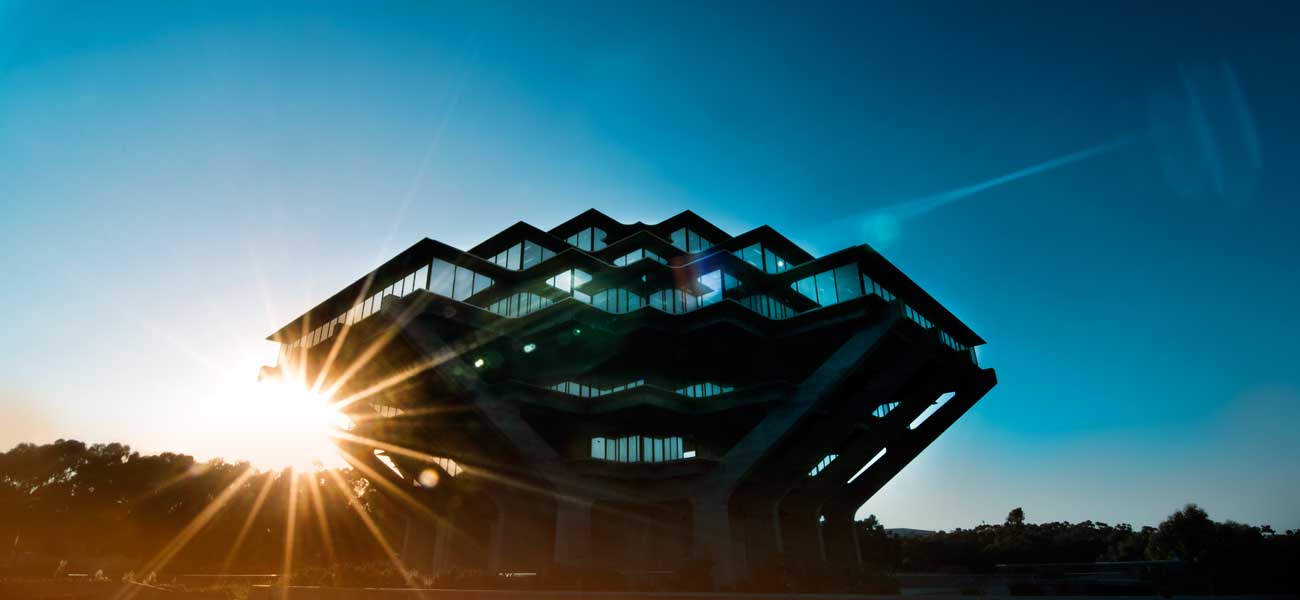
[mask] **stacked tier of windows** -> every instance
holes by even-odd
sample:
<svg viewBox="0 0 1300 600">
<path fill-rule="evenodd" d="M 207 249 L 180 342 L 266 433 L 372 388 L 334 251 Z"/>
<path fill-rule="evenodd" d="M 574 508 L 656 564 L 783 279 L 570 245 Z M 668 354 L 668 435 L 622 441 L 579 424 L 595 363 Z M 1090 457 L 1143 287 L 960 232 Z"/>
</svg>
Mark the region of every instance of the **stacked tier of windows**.
<svg viewBox="0 0 1300 600">
<path fill-rule="evenodd" d="M 771 319 L 784 319 L 797 315 L 797 311 L 771 295 L 760 293 L 741 297 L 739 280 L 720 268 L 698 276 L 693 286 L 699 294 L 676 288 L 662 289 L 644 296 L 623 288 L 612 288 L 588 295 L 575 289 L 593 280 L 592 275 L 580 269 L 564 270 L 544 281 L 552 287 L 607 312 L 621 314 L 649 307 L 673 314 L 683 314 L 731 298 L 752 311 Z M 342 326 L 353 324 L 379 312 L 384 296 L 403 296 L 421 289 L 462 302 L 492 286 L 493 279 L 471 269 L 436 258 L 427 266 L 420 267 L 283 347 L 285 352 L 294 348 L 314 346 L 334 336 Z M 897 298 L 894 294 L 861 272 L 856 263 L 849 263 L 813 274 L 791 283 L 791 288 L 820 306 L 829 306 L 873 293 L 889 303 Z M 486 309 L 504 317 L 521 317 L 553 305 L 553 300 L 532 292 L 518 292 L 489 304 Z M 499 254 L 492 261 L 508 268 L 526 269 L 554 255 L 548 249 L 524 240 Z M 736 251 L 742 259 L 767 272 L 780 272 L 788 268 L 788 262 L 758 244 Z M 975 353 L 908 304 L 901 304 L 901 315 L 926 329 L 936 329 L 941 342 L 955 350 L 966 352 L 971 361 L 975 362 Z M 595 227 L 585 229 L 566 240 L 581 248 L 594 250 L 604 246 L 604 232 Z M 709 247 L 710 243 L 684 227 L 674 233 L 674 244 L 689 251 L 698 251 Z M 663 262 L 662 258 L 646 250 L 639 250 L 615 260 L 623 265 L 647 258 Z"/>
</svg>

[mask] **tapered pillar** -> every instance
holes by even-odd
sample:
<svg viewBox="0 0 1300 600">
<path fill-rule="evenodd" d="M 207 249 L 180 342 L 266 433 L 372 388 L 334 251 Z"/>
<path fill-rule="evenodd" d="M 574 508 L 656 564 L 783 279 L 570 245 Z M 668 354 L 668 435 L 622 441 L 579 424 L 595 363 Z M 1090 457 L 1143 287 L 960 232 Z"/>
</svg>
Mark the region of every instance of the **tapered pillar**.
<svg viewBox="0 0 1300 600">
<path fill-rule="evenodd" d="M 770 498 L 759 498 L 747 503 L 740 510 L 745 548 L 745 570 L 751 573 L 760 569 L 771 568 L 778 563 L 782 554 L 779 513 L 777 509 L 777 500 Z"/>
<path fill-rule="evenodd" d="M 575 565 L 588 565 L 591 558 L 591 508 L 592 504 L 589 500 L 562 498 L 557 503 L 555 538 L 555 560 L 556 564 Z"/>
<path fill-rule="evenodd" d="M 735 571 L 734 558 L 731 548 L 732 540 L 728 507 L 725 495 L 710 495 L 692 499 L 693 558 L 709 561 L 712 565 L 712 575 L 715 588 L 728 588 L 735 585 Z"/>
<path fill-rule="evenodd" d="M 781 518 L 781 529 L 782 549 L 791 565 L 801 571 L 806 571 L 820 566 L 823 558 L 820 535 L 820 527 L 816 510 L 800 507 L 793 509 L 784 509 Z"/>
<path fill-rule="evenodd" d="M 856 532 L 856 526 L 854 520 L 854 511 L 836 511 L 826 514 L 822 529 L 822 539 L 828 565 L 835 571 L 846 573 L 858 573 L 861 569 L 861 559 Z"/>
</svg>

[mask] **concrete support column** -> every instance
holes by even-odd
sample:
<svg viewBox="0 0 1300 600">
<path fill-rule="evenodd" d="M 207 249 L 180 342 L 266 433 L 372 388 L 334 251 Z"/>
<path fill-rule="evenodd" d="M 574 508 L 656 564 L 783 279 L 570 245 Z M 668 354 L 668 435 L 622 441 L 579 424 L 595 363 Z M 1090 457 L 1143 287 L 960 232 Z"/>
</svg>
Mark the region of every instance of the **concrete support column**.
<svg viewBox="0 0 1300 600">
<path fill-rule="evenodd" d="M 735 565 L 731 546 L 732 542 L 729 511 L 725 495 L 711 495 L 692 499 L 693 558 L 711 561 L 713 579 L 715 587 L 724 588 L 735 586 Z"/>
<path fill-rule="evenodd" d="M 591 558 L 591 501 L 571 498 L 560 498 L 557 503 L 555 537 L 555 560 L 556 564 L 577 565 L 587 565 Z"/>
<path fill-rule="evenodd" d="M 769 498 L 755 500 L 745 505 L 741 511 L 743 534 L 745 542 L 745 569 L 751 572 L 774 566 L 780 559 L 782 551 L 779 514 L 776 500 Z"/>
<path fill-rule="evenodd" d="M 823 556 L 817 510 L 805 507 L 796 507 L 782 511 L 781 526 L 782 549 L 793 570 L 807 571 L 820 566 Z"/>
<path fill-rule="evenodd" d="M 857 573 L 862 569 L 860 552 L 856 532 L 853 511 L 835 511 L 827 514 L 822 529 L 824 547 L 828 564 L 834 571 L 846 573 Z"/>
</svg>

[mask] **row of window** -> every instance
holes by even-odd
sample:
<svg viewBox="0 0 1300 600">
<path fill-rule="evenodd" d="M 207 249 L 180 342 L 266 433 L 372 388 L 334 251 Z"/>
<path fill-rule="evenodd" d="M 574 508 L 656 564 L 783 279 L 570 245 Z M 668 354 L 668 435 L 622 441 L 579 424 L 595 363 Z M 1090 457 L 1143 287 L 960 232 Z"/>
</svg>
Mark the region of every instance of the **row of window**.
<svg viewBox="0 0 1300 600">
<path fill-rule="evenodd" d="M 634 463 L 638 462 L 655 463 L 694 458 L 696 453 L 692 450 L 684 450 L 682 437 L 655 438 L 644 436 L 634 435 L 618 438 L 595 437 L 591 439 L 591 457 L 596 459 L 619 462 Z"/>
<path fill-rule="evenodd" d="M 504 317 L 509 317 L 513 318 L 522 317 L 552 305 L 555 301 L 531 292 L 518 292 L 496 301 L 485 307 L 490 311 Z"/>
<path fill-rule="evenodd" d="M 792 317 L 799 313 L 795 310 L 782 302 L 765 294 L 756 294 L 738 299 L 738 301 L 741 305 L 770 319 L 784 319 Z"/>
<path fill-rule="evenodd" d="M 370 405 L 380 417 L 387 418 L 392 418 L 404 414 L 404 410 L 400 408 L 380 403 L 371 402 Z"/>
<path fill-rule="evenodd" d="M 827 468 L 838 456 L 837 454 L 829 454 L 824 457 L 812 468 L 808 474 L 809 477 L 814 477 Z"/>
<path fill-rule="evenodd" d="M 586 398 L 603 396 L 639 387 L 645 384 L 645 380 L 641 379 L 607 389 L 603 389 L 570 381 L 561 382 L 550 386 L 550 389 L 572 395 Z"/>
<path fill-rule="evenodd" d="M 862 296 L 864 294 L 874 294 L 891 303 L 897 297 L 865 274 L 860 274 L 856 264 L 849 264 L 804 278 L 791 284 L 792 288 L 822 306 L 827 306 Z M 902 308 L 903 316 L 915 322 L 926 329 L 935 329 L 936 325 L 909 305 L 904 304 Z M 947 332 L 939 329 L 939 336 L 944 344 L 955 350 L 966 351 L 974 363 L 974 353 L 969 351 L 968 347 L 958 342 Z"/>
<path fill-rule="evenodd" d="M 735 390 L 734 386 L 723 386 L 708 382 L 703 382 L 676 389 L 675 392 L 692 398 L 707 397 L 729 393 Z"/>
<path fill-rule="evenodd" d="M 614 264 L 621 267 L 634 263 L 640 260 L 647 259 L 653 260 L 662 264 L 667 264 L 668 261 L 653 252 L 642 248 L 615 259 Z"/>
<path fill-rule="evenodd" d="M 573 293 L 575 288 L 582 286 L 591 280 L 592 276 L 583 270 L 575 268 L 563 271 L 546 280 L 547 284 L 560 290 L 567 293 Z"/>
<path fill-rule="evenodd" d="M 901 402 L 895 401 L 879 405 L 874 409 L 872 414 L 876 417 L 883 418 L 898 406 Z"/>
<path fill-rule="evenodd" d="M 694 231 L 688 228 L 682 228 L 671 233 L 670 241 L 673 246 L 689 253 L 697 253 L 712 247 L 713 243 L 699 235 Z"/>
<path fill-rule="evenodd" d="M 314 346 L 331 338 L 342 326 L 355 324 L 380 310 L 383 297 L 391 295 L 402 297 L 418 289 L 425 289 L 428 276 L 428 267 L 422 267 L 391 284 L 386 288 L 368 297 L 348 310 L 314 329 L 302 337 L 287 344 L 286 349 Z"/>
<path fill-rule="evenodd" d="M 578 232 L 565 239 L 566 242 L 573 246 L 586 251 L 591 252 L 600 250 L 606 248 L 606 232 L 599 228 L 593 227 L 589 227 Z"/>
<path fill-rule="evenodd" d="M 794 266 L 774 253 L 769 249 L 765 249 L 759 242 L 745 248 L 732 252 L 738 257 L 761 270 L 772 274 L 784 272 Z"/>
<path fill-rule="evenodd" d="M 492 279 L 476 271 L 435 258 L 431 265 L 429 285 L 428 289 L 433 293 L 457 300 L 462 301 L 491 287 L 494 283 Z"/>
<path fill-rule="evenodd" d="M 592 295 L 589 303 L 599 309 L 616 314 L 623 314 L 637 310 L 646 306 L 646 300 L 639 295 L 622 288 L 615 288 L 602 291 Z"/>
<path fill-rule="evenodd" d="M 489 259 L 493 263 L 511 270 L 525 270 L 553 257 L 556 253 L 549 249 L 526 240 L 512 246 Z"/>
<path fill-rule="evenodd" d="M 570 381 L 561 382 L 550 386 L 552 390 L 584 398 L 599 397 L 646 385 L 644 379 L 639 379 L 625 384 L 609 388 L 601 388 Z M 724 386 L 708 382 L 704 382 L 676 388 L 674 392 L 688 397 L 697 398 L 714 396 L 729 393 L 735 390 L 734 386 Z"/>
</svg>

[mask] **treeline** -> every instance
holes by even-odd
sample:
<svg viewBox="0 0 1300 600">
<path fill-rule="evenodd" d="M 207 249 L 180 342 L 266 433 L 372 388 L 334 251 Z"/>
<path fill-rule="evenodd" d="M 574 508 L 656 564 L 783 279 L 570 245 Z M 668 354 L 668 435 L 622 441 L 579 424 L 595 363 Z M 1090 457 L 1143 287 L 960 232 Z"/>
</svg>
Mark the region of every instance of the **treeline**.
<svg viewBox="0 0 1300 600">
<path fill-rule="evenodd" d="M 0 537 L 8 547 L 0 552 L 0 569 L 13 574 L 50 576 L 63 560 L 68 573 L 93 573 L 100 570 L 115 578 L 129 572 L 197 572 L 280 573 L 284 568 L 285 540 L 293 530 L 293 568 L 386 560 L 386 554 L 356 511 L 362 510 L 392 544 L 400 544 L 404 523 L 401 511 L 365 479 L 348 469 L 295 477 L 289 472 L 258 472 L 245 463 L 197 462 L 191 457 L 177 454 L 141 455 L 120 444 L 87 445 L 79 441 L 61 440 L 45 445 L 22 444 L 0 455 Z M 186 530 L 197 522 L 204 526 Z"/>
<path fill-rule="evenodd" d="M 141 455 L 120 444 L 92 445 L 66 439 L 44 445 L 21 444 L 0 456 L 0 575 L 48 577 L 61 567 L 67 573 L 93 573 L 100 570 L 114 580 L 131 571 L 143 579 L 149 573 L 280 573 L 286 570 L 286 540 L 292 539 L 294 581 L 307 584 L 403 585 L 410 577 L 393 569 L 376 533 L 399 552 L 405 527 L 405 510 L 365 478 L 350 469 L 323 471 L 310 476 L 254 471 L 246 464 L 200 462 L 180 454 Z M 852 589 L 893 590 L 893 576 L 902 573 L 998 573 L 998 565 L 1033 563 L 1085 563 L 1099 561 L 1179 561 L 1180 571 L 1201 581 L 1200 589 L 1241 592 L 1300 589 L 1300 532 L 1214 520 L 1196 505 L 1187 505 L 1155 528 L 1093 522 L 1028 523 L 1022 509 L 1012 510 L 1005 523 L 919 535 L 893 536 L 873 517 L 855 524 L 866 574 Z M 835 583 L 833 572 L 786 572 L 774 569 L 780 581 L 754 583 L 763 589 L 787 586 L 811 590 Z M 434 582 L 443 586 L 491 587 L 500 583 L 492 573 L 458 573 Z M 683 580 L 708 581 L 706 564 L 700 574 L 685 570 Z M 568 585 L 557 571 L 555 586 Z M 586 573 L 579 580 L 599 579 Z"/>
<path fill-rule="evenodd" d="M 1137 528 L 1127 524 L 1110 524 L 1092 521 L 1028 523 L 1022 508 L 1012 509 L 1004 523 L 914 535 L 891 535 L 873 516 L 856 524 L 863 561 L 889 573 L 1005 573 L 1010 570 L 998 565 L 1148 561 L 1179 561 L 1159 571 L 1194 582 L 1199 590 L 1241 593 L 1257 591 L 1300 590 L 1300 531 L 1275 532 L 1270 526 L 1253 526 L 1230 521 L 1216 522 L 1205 511 L 1192 503 L 1172 514 L 1158 526 Z"/>
</svg>

